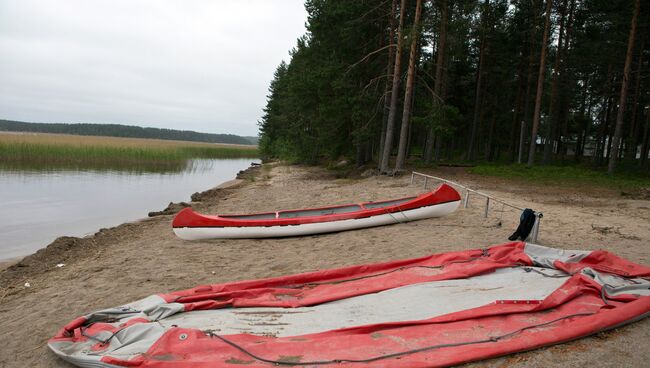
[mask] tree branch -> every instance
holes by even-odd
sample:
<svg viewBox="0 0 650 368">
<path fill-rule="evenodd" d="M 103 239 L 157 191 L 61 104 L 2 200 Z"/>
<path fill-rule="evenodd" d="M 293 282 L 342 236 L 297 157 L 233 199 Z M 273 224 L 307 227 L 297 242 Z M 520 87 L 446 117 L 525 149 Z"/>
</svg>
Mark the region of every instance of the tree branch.
<svg viewBox="0 0 650 368">
<path fill-rule="evenodd" d="M 396 44 L 390 44 L 371 52 L 358 61 L 348 67 L 345 74 L 349 73 L 351 69 L 352 69 L 367 59 L 371 56 L 384 50 L 391 47 L 396 47 Z"/>
</svg>

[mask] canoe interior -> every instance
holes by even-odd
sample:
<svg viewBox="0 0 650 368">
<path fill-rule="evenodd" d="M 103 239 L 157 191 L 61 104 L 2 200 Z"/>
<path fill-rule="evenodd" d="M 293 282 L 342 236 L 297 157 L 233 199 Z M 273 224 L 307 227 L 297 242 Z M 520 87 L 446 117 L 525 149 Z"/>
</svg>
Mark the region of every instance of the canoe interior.
<svg viewBox="0 0 650 368">
<path fill-rule="evenodd" d="M 418 197 L 413 196 L 415 197 L 410 197 L 401 199 L 384 201 L 368 203 L 365 203 L 364 206 L 367 209 L 374 209 L 379 208 L 388 207 L 405 203 L 414 199 Z"/>
<path fill-rule="evenodd" d="M 283 211 L 279 212 L 279 218 L 291 218 L 304 217 L 319 216 L 337 214 L 361 211 L 361 207 L 358 205 L 347 205 L 345 206 L 336 207 L 317 209 L 302 210 L 290 211 Z"/>
<path fill-rule="evenodd" d="M 219 217 L 232 219 L 253 220 L 258 220 L 273 219 L 277 218 L 275 213 L 263 213 L 261 214 L 239 215 L 219 215 Z"/>
<path fill-rule="evenodd" d="M 293 218 L 304 217 L 321 216 L 346 213 L 361 211 L 362 209 L 374 209 L 388 207 L 398 205 L 412 200 L 418 197 L 410 197 L 401 199 L 376 202 L 366 203 L 363 204 L 363 208 L 359 205 L 348 205 L 333 207 L 315 209 L 278 211 L 278 218 Z M 276 219 L 276 213 L 260 213 L 262 214 L 238 215 L 219 215 L 219 217 L 231 219 L 252 220 L 257 220 Z"/>
</svg>

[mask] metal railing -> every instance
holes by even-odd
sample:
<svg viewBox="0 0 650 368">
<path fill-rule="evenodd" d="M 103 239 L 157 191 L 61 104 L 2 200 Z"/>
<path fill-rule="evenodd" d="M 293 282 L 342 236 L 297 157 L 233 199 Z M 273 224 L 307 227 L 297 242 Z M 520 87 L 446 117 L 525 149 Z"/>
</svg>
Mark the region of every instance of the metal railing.
<svg viewBox="0 0 650 368">
<path fill-rule="evenodd" d="M 442 178 L 413 171 L 411 175 L 411 185 L 414 184 L 415 178 L 416 176 L 420 176 L 424 178 L 424 189 L 426 189 L 430 179 L 446 183 L 448 184 L 462 189 L 465 193 L 463 201 L 463 207 L 468 209 L 469 203 L 470 193 L 486 198 L 486 204 L 484 213 L 484 217 L 487 218 L 489 214 L 490 202 L 499 203 L 503 205 L 520 211 L 525 209 L 517 206 L 516 206 L 479 191 L 471 189 L 459 183 Z M 531 242 L 536 242 L 538 237 L 540 222 L 543 215 L 541 212 L 535 212 L 535 222 L 527 240 L 530 239 Z"/>
</svg>

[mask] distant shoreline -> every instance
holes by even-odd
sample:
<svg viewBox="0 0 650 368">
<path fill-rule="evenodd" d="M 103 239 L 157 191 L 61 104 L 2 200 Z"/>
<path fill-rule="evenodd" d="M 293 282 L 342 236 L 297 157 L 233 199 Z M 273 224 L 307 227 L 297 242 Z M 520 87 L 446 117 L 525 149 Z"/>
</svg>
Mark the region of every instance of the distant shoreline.
<svg viewBox="0 0 650 368">
<path fill-rule="evenodd" d="M 206 142 L 182 140 L 151 138 L 127 137 L 108 136 L 100 135 L 84 135 L 60 133 L 49 133 L 25 131 L 10 131 L 0 130 L 0 136 L 4 135 L 17 136 L 46 136 L 63 137 L 94 138 L 116 139 L 125 140 L 140 141 L 144 140 L 149 141 L 179 143 L 187 143 L 195 145 L 220 146 L 238 147 L 251 150 L 257 148 L 257 145 L 249 144 L 226 143 Z"/>
<path fill-rule="evenodd" d="M 59 123 L 35 123 L 0 119 L 0 131 L 63 134 L 86 136 L 95 136 L 129 138 L 159 139 L 164 140 L 174 140 L 196 142 L 229 144 L 248 145 L 257 146 L 257 137 L 249 136 L 242 136 L 231 134 L 203 133 L 195 131 L 168 129 L 117 124 Z"/>
</svg>

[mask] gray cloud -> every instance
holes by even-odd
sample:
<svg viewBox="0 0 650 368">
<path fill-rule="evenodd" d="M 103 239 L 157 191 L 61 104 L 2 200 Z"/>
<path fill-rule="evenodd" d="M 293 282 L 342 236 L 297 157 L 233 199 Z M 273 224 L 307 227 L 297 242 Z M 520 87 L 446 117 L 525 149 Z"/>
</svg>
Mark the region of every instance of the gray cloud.
<svg viewBox="0 0 650 368">
<path fill-rule="evenodd" d="M 261 0 L 239 1 L 195 0 L 0 0 L 0 118 L 39 122 L 72 122 L 115 123 L 248 135 L 254 135 L 265 104 L 268 84 L 277 65 L 288 58 L 288 52 L 303 33 L 306 16 L 302 0 Z"/>
</svg>

